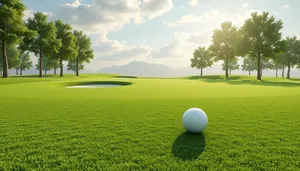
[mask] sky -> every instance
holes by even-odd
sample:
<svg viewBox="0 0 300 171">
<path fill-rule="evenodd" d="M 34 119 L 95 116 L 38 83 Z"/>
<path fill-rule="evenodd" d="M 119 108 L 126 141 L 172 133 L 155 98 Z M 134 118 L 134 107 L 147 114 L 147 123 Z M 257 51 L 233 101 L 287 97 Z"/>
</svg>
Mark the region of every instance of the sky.
<svg viewBox="0 0 300 171">
<path fill-rule="evenodd" d="M 32 16 L 37 11 L 43 12 L 48 15 L 49 20 L 62 20 L 72 25 L 74 29 L 81 30 L 91 37 L 95 58 L 90 64 L 86 64 L 85 68 L 96 72 L 102 68 L 117 65 L 124 65 L 132 61 L 139 61 L 151 63 L 165 64 L 177 68 L 190 66 L 190 60 L 195 49 L 200 46 L 209 46 L 211 42 L 211 38 L 214 29 L 219 28 L 222 22 L 230 20 L 239 28 L 253 11 L 266 11 L 283 21 L 284 25 L 282 32 L 283 37 L 290 36 L 300 36 L 300 24 L 298 21 L 300 1 L 292 0 L 230 0 L 226 1 L 222 0 L 22 0 L 27 8 L 25 13 L 24 20 Z"/>
</svg>

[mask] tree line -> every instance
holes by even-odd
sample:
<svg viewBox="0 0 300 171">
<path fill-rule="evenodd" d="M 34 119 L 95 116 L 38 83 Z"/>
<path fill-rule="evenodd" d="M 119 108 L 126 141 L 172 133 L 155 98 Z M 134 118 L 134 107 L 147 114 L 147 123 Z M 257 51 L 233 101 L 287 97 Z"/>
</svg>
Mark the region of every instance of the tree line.
<svg viewBox="0 0 300 171">
<path fill-rule="evenodd" d="M 193 56 L 190 60 L 192 68 L 200 69 L 200 74 L 202 77 L 204 69 L 212 66 L 214 62 L 223 61 L 222 68 L 225 72 L 226 80 L 233 70 L 238 70 L 240 67 L 237 62 L 239 57 L 243 58 L 242 70 L 248 72 L 250 76 L 252 71 L 257 71 L 257 79 L 262 80 L 262 73 L 263 69 L 267 70 L 268 69 L 276 71 L 276 78 L 278 75 L 278 70 L 282 70 L 282 78 L 287 67 L 286 76 L 289 80 L 291 68 L 296 66 L 300 69 L 300 40 L 295 36 L 283 38 L 281 31 L 283 27 L 283 21 L 278 20 L 267 12 L 262 12 L 260 15 L 258 12 L 254 12 L 244 23 L 239 29 L 229 21 L 227 21 L 221 24 L 221 28 L 214 30 L 212 38 L 212 44 L 208 47 L 201 46 L 194 51 Z"/>
<path fill-rule="evenodd" d="M 50 70 L 54 70 L 54 75 L 59 68 L 60 73 L 60 77 L 63 77 L 63 62 L 68 62 L 68 70 L 74 71 L 78 77 L 79 75 L 79 71 L 84 69 L 84 63 L 89 63 L 94 57 L 94 53 L 91 47 L 91 39 L 81 31 L 75 30 L 67 23 L 60 20 L 54 21 L 48 21 L 48 16 L 40 12 L 36 12 L 32 18 L 31 17 L 26 21 L 23 20 L 24 14 L 26 7 L 20 0 L 4 0 L 0 2 L 0 46 L 1 48 L 0 69 L 4 78 L 8 78 L 8 70 L 15 68 L 16 70 L 16 74 L 22 75 L 23 71 L 32 67 L 32 62 L 29 53 L 33 53 L 38 58 L 38 62 L 36 65 L 37 70 L 39 70 L 39 77 L 43 77 L 43 73 L 46 74 Z"/>
</svg>

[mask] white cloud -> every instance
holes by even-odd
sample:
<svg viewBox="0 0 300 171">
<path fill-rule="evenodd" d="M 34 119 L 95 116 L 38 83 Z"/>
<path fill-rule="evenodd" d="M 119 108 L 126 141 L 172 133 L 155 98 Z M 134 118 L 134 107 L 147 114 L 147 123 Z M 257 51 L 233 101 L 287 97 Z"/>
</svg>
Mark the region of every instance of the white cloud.
<svg viewBox="0 0 300 171">
<path fill-rule="evenodd" d="M 184 63 L 189 62 L 189 59 L 192 55 L 195 49 L 199 46 L 204 46 L 208 47 L 209 44 L 211 39 L 210 38 L 210 34 L 196 33 L 175 32 L 173 40 L 171 44 L 160 49 L 152 50 L 151 55 L 154 59 L 166 58 L 170 58 L 182 61 Z M 186 60 L 185 62 L 183 61 Z"/>
<path fill-rule="evenodd" d="M 144 0 L 143 3 L 142 8 L 144 15 L 151 19 L 158 16 L 171 10 L 173 6 L 173 4 L 172 0 Z"/>
<path fill-rule="evenodd" d="M 190 0 L 189 3 L 190 6 L 196 6 L 198 2 L 198 0 Z"/>
<path fill-rule="evenodd" d="M 82 30 L 88 33 L 107 33 L 111 31 L 117 31 L 121 29 L 124 25 L 132 23 L 137 24 L 143 23 L 147 19 L 152 19 L 161 15 L 171 10 L 173 6 L 172 0 L 144 0 L 142 4 L 140 0 L 93 0 L 91 4 L 84 4 L 79 0 L 75 0 L 71 3 L 65 4 L 58 7 L 55 13 L 52 18 L 55 19 L 60 19 L 71 24 L 74 28 Z"/>
<path fill-rule="evenodd" d="M 247 3 L 243 3 L 242 7 L 247 8 L 249 4 Z"/>
<path fill-rule="evenodd" d="M 108 61 L 112 61 L 124 59 L 130 59 L 138 56 L 145 55 L 149 54 L 152 49 L 149 47 L 143 44 L 132 46 L 126 45 L 125 42 L 120 42 L 116 40 L 110 40 L 105 37 L 107 36 L 102 36 L 96 43 L 92 45 L 92 47 L 95 53 L 96 58 L 102 60 Z"/>
<path fill-rule="evenodd" d="M 204 22 L 210 20 L 212 20 L 216 18 L 220 15 L 219 12 L 220 11 L 214 10 L 210 10 L 212 11 L 205 12 L 200 16 L 198 17 L 192 14 L 182 16 L 179 20 L 172 22 L 165 23 L 166 25 L 170 27 L 182 25 L 186 23 L 193 23 Z"/>
<path fill-rule="evenodd" d="M 291 6 L 289 5 L 284 5 L 284 8 L 289 8 Z"/>
<path fill-rule="evenodd" d="M 34 13 L 38 12 L 37 11 L 31 10 L 25 10 L 24 13 L 23 20 L 28 20 L 26 19 L 33 18 L 34 17 Z M 41 12 L 44 14 L 48 16 L 49 17 L 50 17 L 54 14 L 53 13 L 49 12 Z"/>
<path fill-rule="evenodd" d="M 246 10 L 243 14 L 231 13 L 227 13 L 217 11 L 219 10 L 212 9 L 214 10 L 207 11 L 202 14 L 203 15 L 197 16 L 196 16 L 192 14 L 182 16 L 179 20 L 172 22 L 166 22 L 166 20 L 163 24 L 167 25 L 168 27 L 172 27 L 181 26 L 190 23 L 202 23 L 210 21 L 214 21 L 214 23 L 221 24 L 222 22 L 230 20 L 233 24 L 237 25 L 241 25 L 246 19 L 250 17 L 250 14 L 254 12 L 258 12 L 260 13 L 262 11 L 251 9 Z"/>
</svg>

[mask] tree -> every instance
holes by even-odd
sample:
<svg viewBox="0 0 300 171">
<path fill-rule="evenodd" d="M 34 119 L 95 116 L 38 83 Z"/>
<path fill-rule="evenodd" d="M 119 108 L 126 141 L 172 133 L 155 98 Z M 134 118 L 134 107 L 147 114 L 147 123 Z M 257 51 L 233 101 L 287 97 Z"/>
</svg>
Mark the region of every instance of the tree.
<svg viewBox="0 0 300 171">
<path fill-rule="evenodd" d="M 84 64 L 83 63 L 79 63 L 77 66 L 77 60 L 71 60 L 73 61 L 68 61 L 68 66 L 67 64 L 68 70 L 74 71 L 74 73 L 77 73 L 77 71 L 85 69 L 84 68 Z"/>
<path fill-rule="evenodd" d="M 19 57 L 19 53 L 18 49 L 14 46 L 12 46 L 8 48 L 7 47 L 6 54 L 8 61 L 7 60 L 8 64 L 9 62 L 8 69 L 16 68 L 20 65 L 20 61 L 18 57 Z M 2 55 L 4 54 L 0 53 L 2 54 L 0 59 L 1 69 L 3 69 L 3 61 L 5 59 L 1 57 L 3 57 Z M 4 75 L 4 72 L 3 73 Z"/>
<path fill-rule="evenodd" d="M 298 63 L 300 56 L 300 41 L 296 38 L 298 37 L 294 36 L 292 37 L 287 37 L 285 40 L 285 49 L 284 56 L 286 59 L 286 63 L 288 68 L 287 75 L 287 79 L 290 79 L 290 71 L 291 67 L 293 67 Z"/>
<path fill-rule="evenodd" d="M 29 29 L 37 32 L 37 35 L 33 37 L 24 37 L 23 44 L 25 47 L 22 48 L 27 49 L 34 53 L 35 55 L 39 57 L 39 62 L 37 63 L 42 64 L 42 65 L 39 65 L 39 77 L 43 77 L 43 72 L 42 74 L 43 69 L 43 57 L 45 56 L 49 56 L 58 53 L 58 49 L 62 46 L 61 41 L 62 40 L 57 39 L 56 32 L 57 30 L 53 22 L 48 22 L 47 16 L 40 12 L 36 12 L 38 13 L 35 13 L 33 18 L 29 18 L 26 24 Z"/>
<path fill-rule="evenodd" d="M 237 61 L 239 61 L 235 58 L 232 58 L 231 60 L 230 58 L 228 63 L 229 67 L 228 65 L 229 75 L 231 75 L 231 71 L 238 70 L 239 70 L 239 65 Z M 226 63 L 224 60 L 224 63 L 222 65 L 222 70 L 225 71 L 226 69 Z"/>
<path fill-rule="evenodd" d="M 248 56 L 247 57 L 243 59 L 242 70 L 244 71 L 248 71 L 249 73 L 249 77 L 251 74 L 251 72 L 255 70 L 256 66 L 256 64 L 257 62 L 252 58 Z"/>
<path fill-rule="evenodd" d="M 199 48 L 195 50 L 193 54 L 193 58 L 190 59 L 191 63 L 191 67 L 194 68 L 199 69 L 201 72 L 201 76 L 203 76 L 203 69 L 209 67 L 211 67 L 213 63 L 213 61 L 210 54 L 209 50 L 208 50 L 204 47 L 199 47 Z"/>
<path fill-rule="evenodd" d="M 20 63 L 19 67 L 20 71 L 20 73 L 21 77 L 23 75 L 23 71 L 27 69 L 29 70 L 32 66 L 32 62 L 30 58 L 29 52 L 22 52 L 20 56 L 19 55 Z"/>
<path fill-rule="evenodd" d="M 57 57 L 55 58 L 59 60 L 60 68 L 60 77 L 63 77 L 63 61 L 72 60 L 78 55 L 78 48 L 76 45 L 76 38 L 73 34 L 72 32 L 72 28 L 69 24 L 65 23 L 64 23 L 60 20 L 59 20 L 55 22 L 55 24 L 57 28 L 57 39 L 61 40 L 62 44 L 62 46 L 58 49 L 58 53 L 54 55 Z"/>
<path fill-rule="evenodd" d="M 6 52 L 7 48 L 8 48 L 16 44 L 20 43 L 20 36 L 27 31 L 27 29 L 22 19 L 24 14 L 23 13 L 25 10 L 25 5 L 19 0 L 1 0 L 0 3 L 1 4 L 0 9 L 0 44 L 2 57 L 2 61 L 3 77 L 6 78 L 8 77 L 9 61 Z"/>
<path fill-rule="evenodd" d="M 275 69 L 277 67 L 279 68 L 277 69 L 282 69 L 282 77 L 284 77 L 284 73 L 286 64 L 287 64 L 287 60 L 285 56 L 285 53 L 283 52 L 279 52 L 281 53 L 277 53 L 276 52 L 275 57 L 273 61 Z M 277 76 L 277 73 L 276 74 Z"/>
<path fill-rule="evenodd" d="M 269 13 L 265 12 L 261 14 L 255 12 L 251 14 L 251 18 L 247 19 L 241 29 L 241 33 L 244 39 L 242 39 L 247 41 L 244 53 L 249 55 L 257 59 L 257 66 L 258 70 L 257 75 L 257 79 L 261 81 L 261 61 L 263 57 L 271 57 L 282 48 L 281 35 L 281 29 L 283 28 L 283 24 L 281 20 L 277 21 L 274 16 L 269 16 Z"/>
<path fill-rule="evenodd" d="M 54 74 L 56 74 L 55 70 L 56 68 L 54 67 L 58 66 L 58 61 L 55 59 L 51 57 L 46 56 L 44 57 L 43 58 L 42 65 L 44 66 L 42 66 L 45 76 L 47 73 L 47 72 L 53 69 L 54 70 Z M 40 66 L 39 61 L 38 62 L 36 65 L 36 69 L 39 70 Z"/>
<path fill-rule="evenodd" d="M 84 35 L 82 31 L 75 30 L 73 34 L 75 35 L 76 39 L 76 45 L 78 49 L 78 57 L 77 55 L 75 62 L 76 60 L 76 76 L 79 76 L 79 70 L 81 70 L 81 66 L 79 65 L 84 65 L 85 61 L 86 63 L 90 63 L 90 60 L 94 58 L 94 53 L 91 47 L 91 42 L 90 38 L 85 35 Z"/>
<path fill-rule="evenodd" d="M 212 40 L 213 44 L 209 48 L 215 58 L 216 61 L 220 60 L 224 60 L 226 65 L 225 66 L 225 75 L 227 80 L 228 78 L 228 68 L 230 59 L 233 59 L 235 55 L 234 56 L 234 51 L 237 35 L 237 28 L 233 26 L 231 22 L 225 22 L 221 24 L 221 29 L 218 29 L 214 30 L 214 35 L 213 33 Z"/>
</svg>

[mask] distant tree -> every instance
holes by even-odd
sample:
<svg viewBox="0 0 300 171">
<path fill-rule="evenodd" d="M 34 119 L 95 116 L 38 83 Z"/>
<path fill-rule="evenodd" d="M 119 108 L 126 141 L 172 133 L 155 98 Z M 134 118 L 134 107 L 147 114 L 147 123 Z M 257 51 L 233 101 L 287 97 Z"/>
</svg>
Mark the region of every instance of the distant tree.
<svg viewBox="0 0 300 171">
<path fill-rule="evenodd" d="M 59 61 L 60 67 L 60 77 L 63 77 L 63 61 L 73 60 L 78 54 L 78 49 L 76 45 L 76 38 L 73 34 L 72 32 L 72 28 L 69 24 L 65 23 L 64 23 L 60 20 L 59 20 L 55 22 L 55 25 L 57 29 L 57 39 L 61 40 L 62 44 L 63 45 L 59 48 L 58 49 L 58 53 L 57 53 L 53 56 Z"/>
<path fill-rule="evenodd" d="M 32 62 L 30 58 L 29 52 L 22 52 L 19 57 L 20 60 L 20 64 L 18 69 L 20 69 L 20 75 L 23 75 L 23 70 L 24 72 L 27 68 L 28 70 L 31 69 L 32 65 Z"/>
<path fill-rule="evenodd" d="M 76 39 L 76 45 L 78 50 L 78 54 L 76 58 L 75 57 L 76 65 L 76 76 L 79 76 L 79 72 L 81 69 L 81 65 L 84 65 L 84 63 L 90 63 L 90 60 L 94 58 L 94 53 L 91 47 L 91 42 L 90 38 L 85 35 L 82 31 L 75 30 L 73 34 L 75 35 Z"/>
<path fill-rule="evenodd" d="M 290 71 L 291 67 L 293 67 L 298 63 L 300 56 L 300 41 L 296 38 L 298 37 L 294 36 L 292 37 L 287 37 L 285 40 L 285 49 L 284 56 L 286 59 L 286 63 L 288 68 L 287 75 L 287 79 L 290 79 Z"/>
<path fill-rule="evenodd" d="M 229 69 L 228 67 L 229 71 L 229 75 L 231 75 L 231 71 L 238 70 L 239 70 L 239 66 L 237 58 L 231 58 L 233 59 L 229 59 L 229 67 L 228 65 Z M 225 71 L 226 69 L 226 65 L 225 60 L 222 65 L 222 70 Z"/>
<path fill-rule="evenodd" d="M 247 19 L 241 29 L 242 38 L 247 42 L 243 44 L 248 46 L 244 49 L 244 53 L 257 59 L 257 79 L 261 81 L 261 60 L 265 57 L 272 57 L 277 52 L 279 52 L 282 47 L 281 34 L 281 29 L 283 28 L 283 24 L 281 20 L 277 21 L 274 16 L 269 16 L 269 13 L 265 12 L 261 14 L 255 12 L 251 14 L 251 18 Z"/>
<path fill-rule="evenodd" d="M 73 71 L 76 75 L 77 71 L 83 70 L 84 68 L 84 64 L 83 63 L 79 63 L 78 65 L 78 69 L 77 66 L 77 61 L 75 60 L 72 61 L 68 61 L 67 68 L 69 71 Z"/>
<path fill-rule="evenodd" d="M 56 62 L 54 59 L 46 56 L 43 57 L 42 66 L 43 70 L 45 75 L 47 75 L 47 72 L 53 69 L 54 69 L 54 62 Z M 41 67 L 40 66 L 40 61 L 38 61 L 38 63 L 36 64 L 36 68 L 38 71 Z"/>
<path fill-rule="evenodd" d="M 19 52 L 17 48 L 14 46 L 12 46 L 8 48 L 7 47 L 6 54 L 8 61 L 9 64 L 8 69 L 11 69 L 16 68 L 20 65 L 20 61 L 18 57 L 19 56 Z M 0 58 L 0 68 L 3 69 L 3 59 L 4 58 Z M 0 56 L 2 57 L 2 55 Z"/>
<path fill-rule="evenodd" d="M 282 77 L 284 77 L 284 74 L 285 68 L 287 64 L 287 60 L 285 54 L 285 52 L 279 52 L 281 53 L 277 53 L 276 52 L 275 57 L 273 61 L 274 67 L 279 67 L 277 68 L 282 70 Z"/>
<path fill-rule="evenodd" d="M 48 22 L 47 19 L 48 21 L 47 15 L 44 14 L 40 12 L 36 12 L 38 13 L 35 13 L 33 18 L 29 18 L 26 24 L 29 29 L 37 32 L 37 36 L 33 37 L 25 37 L 23 40 L 23 44 L 25 47 L 25 49 L 27 49 L 34 53 L 35 55 L 39 57 L 39 64 L 41 63 L 42 65 L 39 65 L 39 73 L 39 77 L 43 77 L 43 72 L 42 74 L 43 68 L 43 58 L 45 56 L 50 56 L 58 53 L 58 49 L 62 46 L 61 41 L 62 40 L 57 39 L 57 37 L 56 33 L 57 29 L 54 24 L 53 22 Z"/>
<path fill-rule="evenodd" d="M 205 48 L 207 47 L 199 47 L 199 48 L 195 50 L 193 54 L 193 58 L 190 59 L 191 63 L 191 67 L 194 68 L 199 69 L 200 71 L 200 75 L 203 76 L 203 69 L 210 67 L 213 65 L 213 61 L 210 53 L 208 49 Z"/>
<path fill-rule="evenodd" d="M 2 60 L 3 77 L 6 78 L 8 77 L 8 69 L 11 68 L 9 61 L 6 50 L 10 47 L 19 43 L 20 43 L 20 36 L 25 33 L 27 29 L 23 21 L 23 18 L 25 9 L 25 5 L 19 0 L 1 0 L 0 3 L 1 4 L 0 9 L 0 40 L 0 44 Z"/>
<path fill-rule="evenodd" d="M 231 22 L 225 22 L 221 24 L 221 29 L 218 29 L 214 30 L 214 35 L 213 33 L 212 40 L 213 44 L 209 48 L 215 58 L 216 61 L 221 60 L 225 61 L 225 73 L 226 79 L 228 79 L 229 71 L 228 73 L 229 63 L 230 59 L 232 59 L 236 56 L 234 55 L 235 49 L 235 45 L 237 38 L 237 28 L 233 26 Z"/>
<path fill-rule="evenodd" d="M 252 71 L 256 70 L 256 64 L 257 62 L 252 58 L 248 56 L 247 57 L 243 59 L 242 69 L 243 71 L 247 71 L 249 72 L 249 76 L 250 76 Z"/>
</svg>

